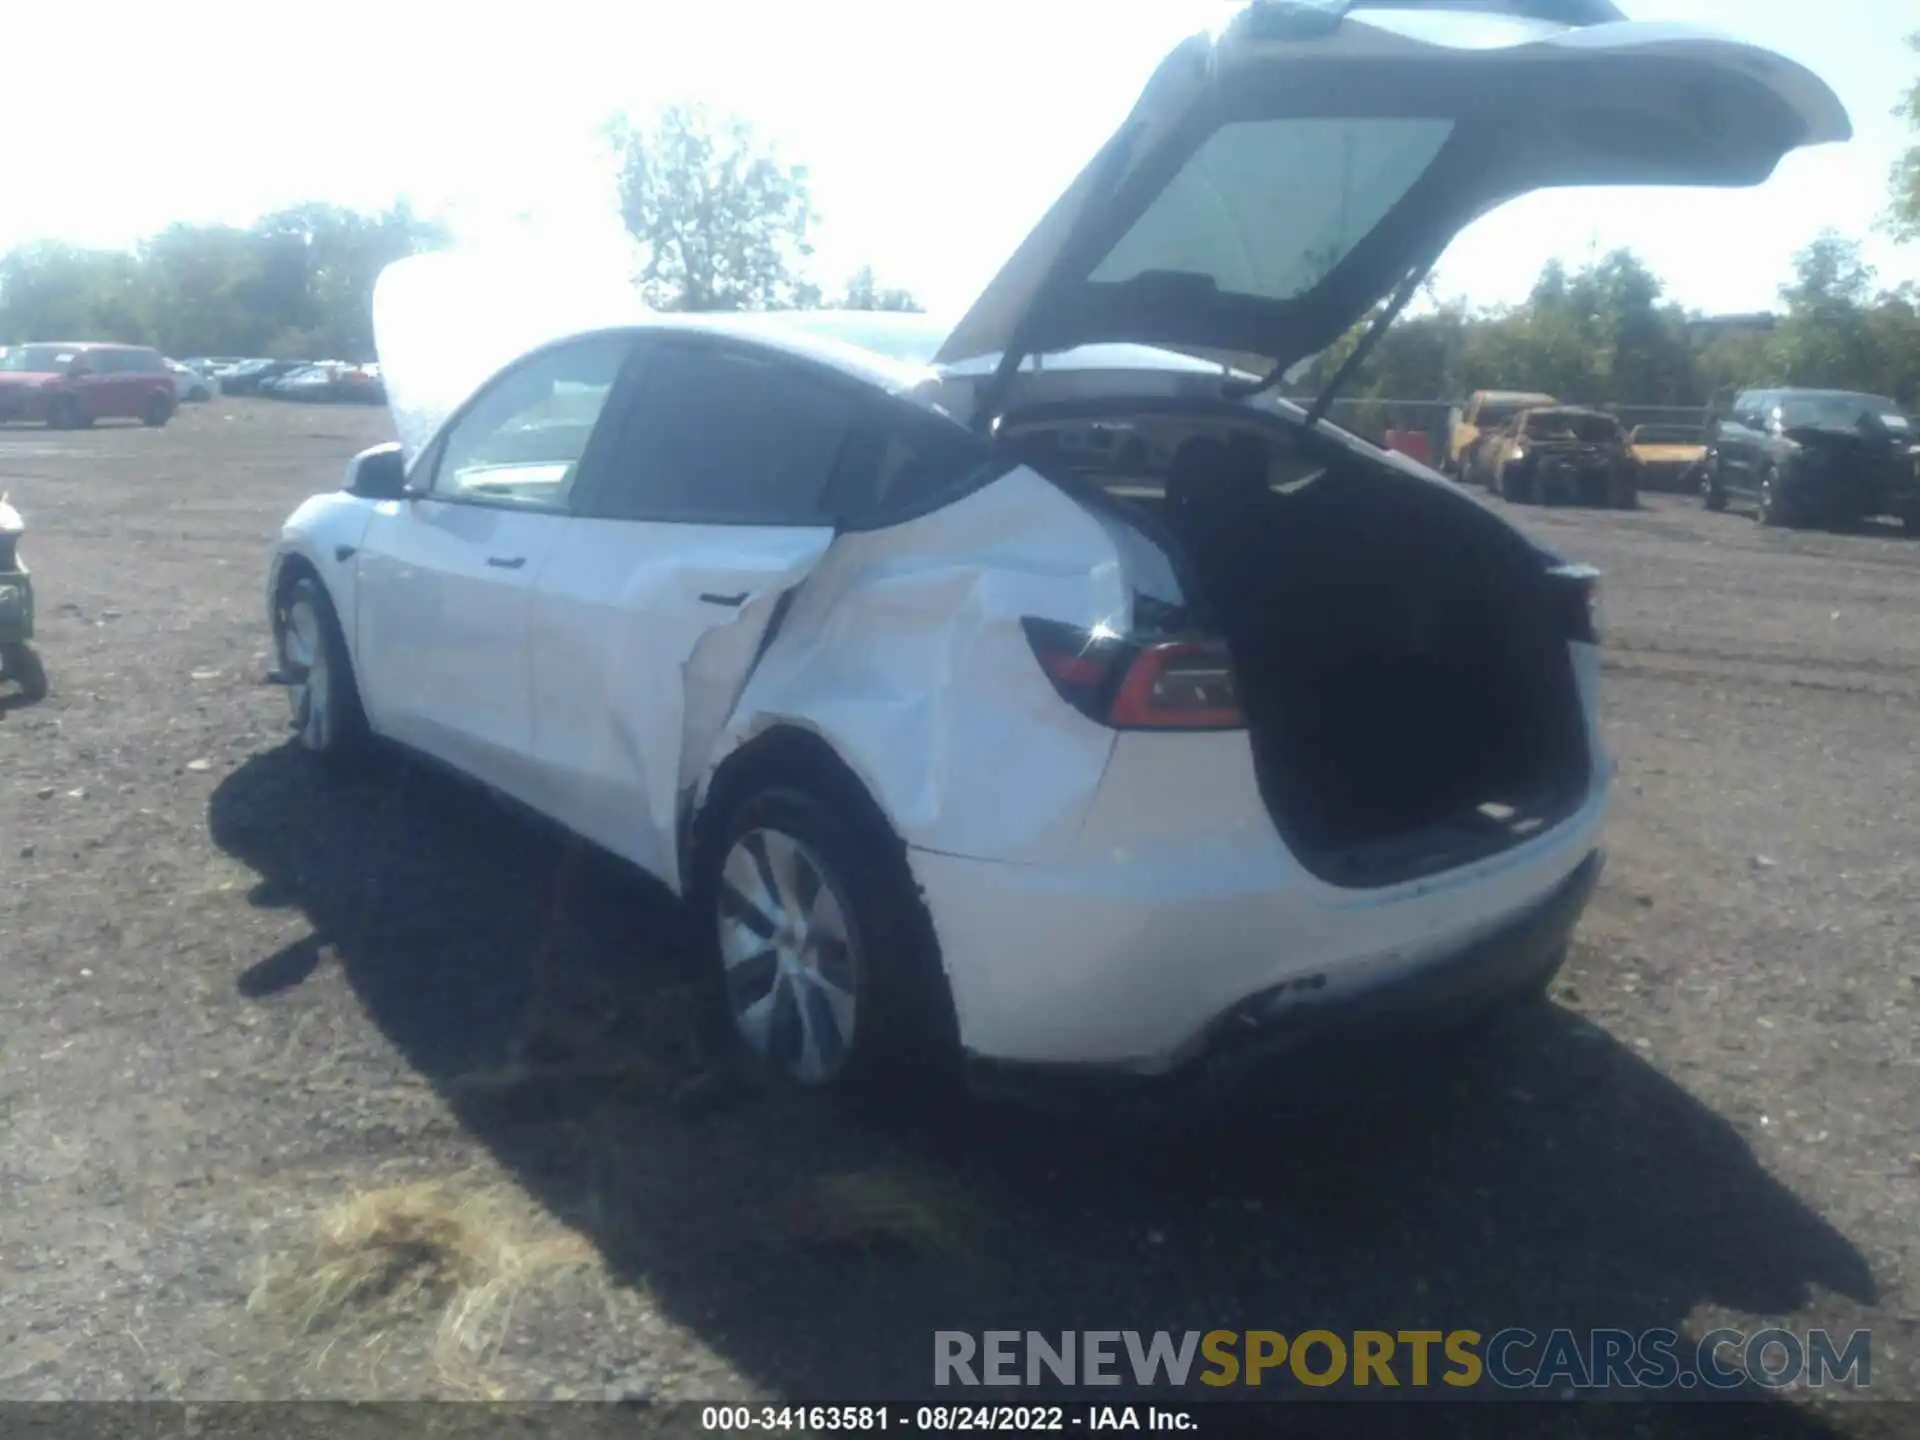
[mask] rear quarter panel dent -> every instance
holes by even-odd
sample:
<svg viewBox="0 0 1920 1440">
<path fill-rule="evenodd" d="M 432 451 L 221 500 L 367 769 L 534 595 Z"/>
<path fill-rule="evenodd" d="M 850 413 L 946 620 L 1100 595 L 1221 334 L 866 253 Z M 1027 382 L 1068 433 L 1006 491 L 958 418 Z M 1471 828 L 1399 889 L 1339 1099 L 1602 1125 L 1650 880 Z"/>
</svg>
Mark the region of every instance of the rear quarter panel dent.
<svg viewBox="0 0 1920 1440">
<path fill-rule="evenodd" d="M 941 510 L 889 529 L 841 536 L 797 594 L 785 623 L 750 679 L 704 770 L 701 794 L 724 757 L 776 724 L 793 724 L 821 736 L 865 783 L 903 841 L 917 848 L 1013 862 L 1036 862 L 1071 845 L 1085 819 L 1113 748 L 1114 733 L 1086 719 L 1060 700 L 1037 663 L 1019 621 L 1029 614 L 1084 626 L 1129 624 L 1128 601 L 1115 542 L 1087 511 L 1028 469 L 1020 469 Z"/>
</svg>

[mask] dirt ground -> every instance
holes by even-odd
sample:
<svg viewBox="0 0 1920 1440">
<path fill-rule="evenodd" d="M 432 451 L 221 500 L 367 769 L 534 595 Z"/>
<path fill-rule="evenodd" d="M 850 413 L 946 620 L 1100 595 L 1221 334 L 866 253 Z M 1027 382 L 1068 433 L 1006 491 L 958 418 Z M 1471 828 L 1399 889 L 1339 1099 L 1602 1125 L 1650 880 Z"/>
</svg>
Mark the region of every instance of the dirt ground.
<svg viewBox="0 0 1920 1440">
<path fill-rule="evenodd" d="M 648 885 L 455 785 L 394 763 L 353 784 L 323 780 L 287 747 L 285 698 L 270 686 L 261 590 L 267 547 L 286 512 L 386 430 L 384 412 L 215 399 L 163 429 L 0 430 L 0 482 L 28 519 L 52 697 L 0 718 L 0 1398 L 563 1397 L 925 1396 L 935 1328 L 1473 1328 L 1872 1328 L 1874 1392 L 1920 1399 L 1920 1056 L 1920 546 L 1895 534 L 1782 534 L 1666 496 L 1634 514 L 1522 512 L 1544 539 L 1605 571 L 1606 728 L 1621 765 L 1608 871 L 1552 1005 L 1387 1106 L 1167 1148 L 1009 1108 L 947 1106 L 908 1117 L 769 1101 L 707 1104 L 687 1090 L 686 1003 L 674 912 Z M 1771 1411 L 1778 1434 L 1895 1432 L 1904 1411 L 1803 1395 Z M 1708 1406 L 1670 1406 L 1653 1431 L 1690 1434 Z"/>
</svg>

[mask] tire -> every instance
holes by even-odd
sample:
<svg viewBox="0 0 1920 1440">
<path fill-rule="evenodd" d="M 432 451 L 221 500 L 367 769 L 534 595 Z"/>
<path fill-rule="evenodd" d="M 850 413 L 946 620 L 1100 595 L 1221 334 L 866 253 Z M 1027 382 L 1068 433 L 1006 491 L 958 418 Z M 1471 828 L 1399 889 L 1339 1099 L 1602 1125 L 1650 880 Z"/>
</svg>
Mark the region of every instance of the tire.
<svg viewBox="0 0 1920 1440">
<path fill-rule="evenodd" d="M 1702 477 L 1700 487 L 1703 505 L 1707 511 L 1717 513 L 1724 512 L 1727 507 L 1727 498 L 1725 492 L 1719 487 L 1716 471 L 1709 469 Z"/>
<path fill-rule="evenodd" d="M 1514 504 L 1525 504 L 1530 502 L 1529 487 L 1522 484 L 1520 478 L 1512 465 L 1501 465 L 1489 482 L 1489 490 L 1497 490 L 1500 497 Z"/>
<path fill-rule="evenodd" d="M 931 926 L 906 864 L 904 849 L 877 814 L 859 814 L 829 787 L 786 780 L 782 771 L 734 802 L 697 845 L 689 895 L 712 1040 L 727 1061 L 778 1087 L 806 1091 L 859 1091 L 909 1074 L 952 1072 L 951 1008 Z"/>
<path fill-rule="evenodd" d="M 1770 467 L 1761 473 L 1757 494 L 1755 517 L 1760 525 L 1772 528 L 1784 527 L 1789 523 L 1782 497 L 1779 492 L 1777 471 Z"/>
<path fill-rule="evenodd" d="M 1915 505 L 1905 511 L 1902 517 L 1903 532 L 1910 537 L 1920 537 L 1920 505 Z"/>
<path fill-rule="evenodd" d="M 275 608 L 274 637 L 279 676 L 288 689 L 291 727 L 301 748 L 330 765 L 346 769 L 364 757 L 371 736 L 338 617 L 319 579 L 304 574 L 285 587 Z"/>
<path fill-rule="evenodd" d="M 147 428 L 163 428 L 172 417 L 175 408 L 174 403 L 164 396 L 156 393 L 148 398 L 143 407 L 140 419 Z"/>
<path fill-rule="evenodd" d="M 46 697 L 49 692 L 48 678 L 43 662 L 36 649 L 28 642 L 21 641 L 0 645 L 0 678 L 17 685 L 21 697 L 28 703 L 36 703 Z"/>
<path fill-rule="evenodd" d="M 49 406 L 46 423 L 49 429 L 68 430 L 82 428 L 82 418 L 77 400 L 70 394 L 55 395 Z"/>
</svg>

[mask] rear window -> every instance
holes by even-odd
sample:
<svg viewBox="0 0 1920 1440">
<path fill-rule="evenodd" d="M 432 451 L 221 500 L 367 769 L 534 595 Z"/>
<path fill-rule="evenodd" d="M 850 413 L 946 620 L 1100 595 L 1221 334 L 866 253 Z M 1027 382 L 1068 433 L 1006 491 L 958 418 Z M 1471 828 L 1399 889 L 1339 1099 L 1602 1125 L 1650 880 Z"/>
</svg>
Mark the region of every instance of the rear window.
<svg viewBox="0 0 1920 1440">
<path fill-rule="evenodd" d="M 1529 439 L 1569 439 L 1585 443 L 1603 443 L 1617 439 L 1620 433 L 1619 424 L 1610 417 L 1559 412 L 1544 412 L 1531 415 L 1526 423 L 1526 433 Z"/>
<path fill-rule="evenodd" d="M 1895 403 L 1889 398 L 1857 393 L 1830 392 L 1811 394 L 1788 394 L 1781 397 L 1780 410 L 1782 424 L 1789 427 L 1805 425 L 1850 428 L 1859 425 L 1864 417 L 1872 416 L 1891 426 L 1891 418 L 1904 421 Z M 1904 423 L 1891 428 L 1905 428 Z"/>
<path fill-rule="evenodd" d="M 1227 124 L 1210 136 L 1091 274 L 1094 283 L 1121 284 L 1158 272 L 1207 277 L 1220 291 L 1282 302 L 1312 291 L 1375 228 L 1431 166 L 1452 133 L 1453 121 L 1433 118 L 1288 118 Z"/>
<path fill-rule="evenodd" d="M 1493 429 L 1505 424 L 1526 408 L 1526 402 L 1484 402 L 1478 409 L 1474 424 L 1483 429 Z"/>
</svg>

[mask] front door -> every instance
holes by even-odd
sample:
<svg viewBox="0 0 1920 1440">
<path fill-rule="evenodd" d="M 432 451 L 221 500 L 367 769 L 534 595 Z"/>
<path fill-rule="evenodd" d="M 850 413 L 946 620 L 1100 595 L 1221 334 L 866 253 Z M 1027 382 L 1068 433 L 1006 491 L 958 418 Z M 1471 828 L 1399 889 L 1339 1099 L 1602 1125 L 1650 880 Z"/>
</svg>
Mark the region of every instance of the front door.
<svg viewBox="0 0 1920 1440">
<path fill-rule="evenodd" d="M 633 340 L 626 336 L 587 337 L 537 354 L 490 383 L 452 422 L 413 474 L 424 495 L 381 505 L 363 541 L 357 626 L 365 703 L 375 729 L 440 758 L 529 804 L 541 805 L 538 778 L 530 764 L 534 701 L 529 638 L 532 589 L 558 553 L 568 528 L 576 472 Z"/>
</svg>

